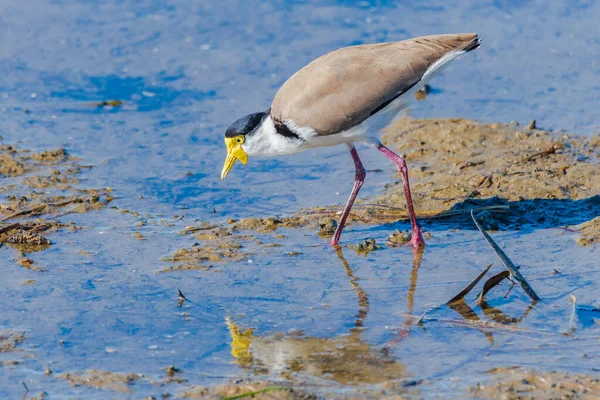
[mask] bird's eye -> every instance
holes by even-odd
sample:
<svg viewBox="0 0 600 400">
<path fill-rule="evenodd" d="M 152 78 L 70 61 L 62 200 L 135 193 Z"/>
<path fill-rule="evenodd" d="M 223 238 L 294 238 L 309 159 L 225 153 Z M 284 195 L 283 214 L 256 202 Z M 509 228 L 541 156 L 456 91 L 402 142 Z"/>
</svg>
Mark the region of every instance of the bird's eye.
<svg viewBox="0 0 600 400">
<path fill-rule="evenodd" d="M 241 143 L 239 144 L 243 143 L 243 139 L 240 137 L 237 138 L 237 143 Z"/>
</svg>

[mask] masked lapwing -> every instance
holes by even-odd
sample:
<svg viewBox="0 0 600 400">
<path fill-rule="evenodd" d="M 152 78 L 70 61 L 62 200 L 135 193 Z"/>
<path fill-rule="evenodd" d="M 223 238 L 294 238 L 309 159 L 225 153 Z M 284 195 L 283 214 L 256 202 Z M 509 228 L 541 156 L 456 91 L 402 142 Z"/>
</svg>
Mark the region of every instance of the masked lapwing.
<svg viewBox="0 0 600 400">
<path fill-rule="evenodd" d="M 439 35 L 420 37 L 398 42 L 359 45 L 342 48 L 319 57 L 291 76 L 278 91 L 269 110 L 245 116 L 234 122 L 225 133 L 227 155 L 220 179 L 225 179 L 237 159 L 246 165 L 249 156 L 271 156 L 291 154 L 314 148 L 344 144 L 348 147 L 355 166 L 355 180 L 353 188 L 330 244 L 338 246 L 341 233 L 354 201 L 364 181 L 366 173 L 355 147 L 355 143 L 363 143 L 377 149 L 395 164 L 402 177 L 412 228 L 412 237 L 409 244 L 415 248 L 425 245 L 422 233 L 417 223 L 410 190 L 407 166 L 405 160 L 382 144 L 377 135 L 382 129 L 389 125 L 419 89 L 457 57 L 479 47 L 481 41 L 475 33 Z"/>
</svg>

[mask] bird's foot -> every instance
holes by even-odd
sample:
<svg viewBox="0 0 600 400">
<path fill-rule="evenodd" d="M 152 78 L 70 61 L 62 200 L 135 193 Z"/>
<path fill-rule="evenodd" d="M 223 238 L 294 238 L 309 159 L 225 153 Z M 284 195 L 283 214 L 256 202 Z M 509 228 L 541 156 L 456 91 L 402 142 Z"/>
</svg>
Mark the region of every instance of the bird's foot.
<svg viewBox="0 0 600 400">
<path fill-rule="evenodd" d="M 413 249 L 417 250 L 417 249 L 425 247 L 425 242 L 421 229 L 418 227 L 414 228 L 413 229 L 412 237 L 411 239 L 407 244 L 413 248 Z"/>
</svg>

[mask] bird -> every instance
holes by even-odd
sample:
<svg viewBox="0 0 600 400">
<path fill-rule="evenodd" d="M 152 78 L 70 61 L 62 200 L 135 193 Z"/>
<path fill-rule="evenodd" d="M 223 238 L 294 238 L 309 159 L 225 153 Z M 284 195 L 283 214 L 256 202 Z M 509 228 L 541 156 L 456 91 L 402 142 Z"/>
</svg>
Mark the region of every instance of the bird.
<svg viewBox="0 0 600 400">
<path fill-rule="evenodd" d="M 394 163 L 402 178 L 413 235 L 408 243 L 415 250 L 425 246 L 422 230 L 417 221 L 410 189 L 407 163 L 403 158 L 382 144 L 376 135 L 391 123 L 409 103 L 412 96 L 457 57 L 478 48 L 481 42 L 476 33 L 459 33 L 424 36 L 401 41 L 358 45 L 346 47 L 330 52 L 314 60 L 292 75 L 278 90 L 268 110 L 247 115 L 237 120 L 226 129 L 224 140 L 227 152 L 221 175 L 223 181 L 237 160 L 246 165 L 249 156 L 273 156 L 293 154 L 310 149 L 345 144 L 354 162 L 355 176 L 353 188 L 330 243 L 334 246 L 339 246 L 341 234 L 351 209 L 366 176 L 366 171 L 355 147 L 355 143 L 362 143 L 378 150 Z"/>
</svg>

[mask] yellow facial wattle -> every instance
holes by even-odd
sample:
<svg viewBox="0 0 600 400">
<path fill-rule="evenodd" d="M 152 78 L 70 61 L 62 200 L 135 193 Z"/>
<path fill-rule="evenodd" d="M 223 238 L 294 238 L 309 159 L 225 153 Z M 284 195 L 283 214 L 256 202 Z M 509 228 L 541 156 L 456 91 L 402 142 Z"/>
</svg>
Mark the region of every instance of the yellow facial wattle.
<svg viewBox="0 0 600 400">
<path fill-rule="evenodd" d="M 226 137 L 224 140 L 226 145 L 227 151 L 227 155 L 222 171 L 221 175 L 221 179 L 224 180 L 233 166 L 237 159 L 244 165 L 247 163 L 248 157 L 244 150 L 242 148 L 242 144 L 244 143 L 245 139 L 243 135 L 240 135 L 232 138 Z"/>
</svg>

